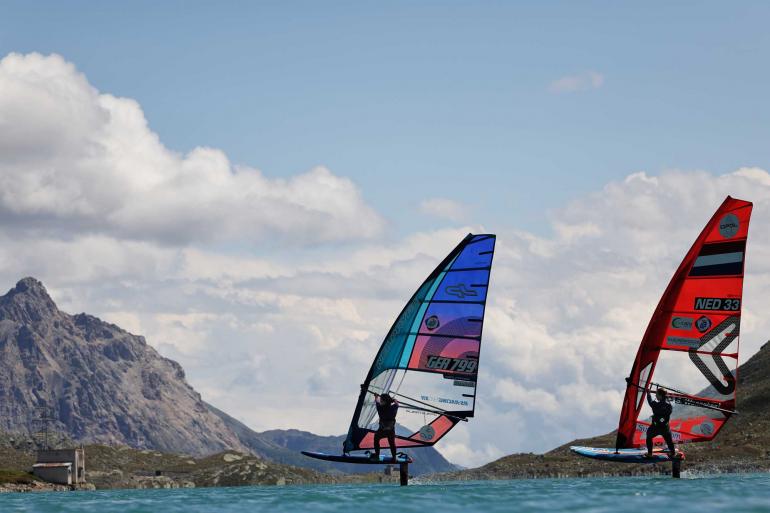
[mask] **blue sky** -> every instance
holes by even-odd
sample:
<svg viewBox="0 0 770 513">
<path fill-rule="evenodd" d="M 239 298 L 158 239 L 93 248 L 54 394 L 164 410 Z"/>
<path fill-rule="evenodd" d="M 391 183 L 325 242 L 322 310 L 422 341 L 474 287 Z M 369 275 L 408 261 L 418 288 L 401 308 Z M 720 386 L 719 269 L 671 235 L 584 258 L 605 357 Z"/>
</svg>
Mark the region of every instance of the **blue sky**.
<svg viewBox="0 0 770 513">
<path fill-rule="evenodd" d="M 741 333 L 742 362 L 757 350 L 770 334 L 770 197 L 770 104 L 767 100 L 770 4 L 558 2 L 167 2 L 4 2 L 0 27 L 0 286 L 9 288 L 24 275 L 40 278 L 64 312 L 88 312 L 145 337 L 162 355 L 179 361 L 203 398 L 256 429 L 299 428 L 322 434 L 344 433 L 363 376 L 394 318 L 422 280 L 467 232 L 483 230 L 499 234 L 484 332 L 477 418 L 456 428 L 438 447 L 451 460 L 471 467 L 513 452 L 540 451 L 615 428 L 628 368 L 655 304 L 688 246 L 727 194 L 754 202 Z"/>
<path fill-rule="evenodd" d="M 430 221 L 413 217 L 415 204 L 426 195 L 449 198 L 472 206 L 473 221 L 494 228 L 501 220 L 518 219 L 534 230 L 545 230 L 540 207 L 554 208 L 577 195 L 635 171 L 677 168 L 723 172 L 744 165 L 766 165 L 770 156 L 770 104 L 766 97 L 770 35 L 765 26 L 770 6 L 761 2 L 665 2 L 638 4 L 611 2 L 242 2 L 6 2 L 0 24 L 0 51 L 58 53 L 75 63 L 97 89 L 139 100 L 151 125 L 168 148 L 184 152 L 202 144 L 223 149 L 234 162 L 257 167 L 270 176 L 289 176 L 321 164 L 355 181 L 372 204 L 389 215 L 400 233 Z M 559 94 L 548 91 L 552 81 L 593 71 L 602 75 L 604 83 L 598 88 Z"/>
</svg>

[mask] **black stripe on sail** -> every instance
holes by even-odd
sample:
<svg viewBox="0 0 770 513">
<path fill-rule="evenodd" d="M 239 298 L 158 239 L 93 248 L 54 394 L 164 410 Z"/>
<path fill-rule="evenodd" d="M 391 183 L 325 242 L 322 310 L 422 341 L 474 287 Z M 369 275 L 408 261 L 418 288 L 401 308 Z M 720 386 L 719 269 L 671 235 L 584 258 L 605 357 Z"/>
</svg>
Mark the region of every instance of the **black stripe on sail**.
<svg viewBox="0 0 770 513">
<path fill-rule="evenodd" d="M 746 240 L 741 241 L 710 243 L 703 246 L 697 257 L 688 276 L 696 277 L 711 276 L 739 276 L 743 274 L 743 269 Z"/>
<path fill-rule="evenodd" d="M 688 275 L 692 277 L 707 276 L 739 276 L 743 274 L 743 262 L 741 262 L 713 265 L 693 267 Z"/>
<path fill-rule="evenodd" d="M 704 256 L 718 254 L 741 252 L 745 252 L 746 240 L 730 242 L 723 242 L 704 244 L 699 253 L 699 256 Z"/>
</svg>

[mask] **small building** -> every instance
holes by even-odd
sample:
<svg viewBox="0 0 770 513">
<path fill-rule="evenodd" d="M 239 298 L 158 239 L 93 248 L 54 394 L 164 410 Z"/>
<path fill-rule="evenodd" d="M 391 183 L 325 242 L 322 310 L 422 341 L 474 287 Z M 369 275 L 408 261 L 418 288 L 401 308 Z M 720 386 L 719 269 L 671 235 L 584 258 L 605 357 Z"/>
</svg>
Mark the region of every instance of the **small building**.
<svg viewBox="0 0 770 513">
<path fill-rule="evenodd" d="M 37 452 L 37 460 L 33 467 L 33 474 L 43 480 L 51 483 L 69 485 L 77 485 L 85 483 L 85 460 L 83 447 L 74 449 L 65 449 L 43 450 Z"/>
<path fill-rule="evenodd" d="M 44 481 L 51 483 L 67 485 L 73 485 L 72 472 L 72 464 L 68 462 L 65 463 L 61 463 L 39 463 L 33 464 L 33 474 Z"/>
</svg>

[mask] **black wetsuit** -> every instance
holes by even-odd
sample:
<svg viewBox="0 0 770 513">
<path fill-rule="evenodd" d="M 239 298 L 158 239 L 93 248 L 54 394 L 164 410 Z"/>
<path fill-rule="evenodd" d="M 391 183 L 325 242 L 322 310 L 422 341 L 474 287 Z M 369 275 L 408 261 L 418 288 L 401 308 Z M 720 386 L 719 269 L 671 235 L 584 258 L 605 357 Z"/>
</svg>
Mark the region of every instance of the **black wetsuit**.
<svg viewBox="0 0 770 513">
<path fill-rule="evenodd" d="M 379 458 L 380 444 L 381 438 L 387 438 L 389 444 L 394 461 L 396 458 L 396 446 L 395 435 L 396 417 L 399 406 L 398 402 L 395 400 L 389 404 L 384 404 L 379 397 L 376 400 L 376 406 L 379 417 L 379 427 L 374 436 L 374 442 L 375 456 Z"/>
<path fill-rule="evenodd" d="M 652 453 L 653 439 L 657 436 L 663 437 L 672 456 L 675 454 L 674 444 L 672 439 L 672 435 L 669 426 L 669 420 L 673 410 L 672 405 L 665 401 L 654 401 L 650 392 L 648 391 L 647 396 L 647 400 L 652 410 L 652 422 L 646 433 L 646 444 L 648 453 Z"/>
</svg>

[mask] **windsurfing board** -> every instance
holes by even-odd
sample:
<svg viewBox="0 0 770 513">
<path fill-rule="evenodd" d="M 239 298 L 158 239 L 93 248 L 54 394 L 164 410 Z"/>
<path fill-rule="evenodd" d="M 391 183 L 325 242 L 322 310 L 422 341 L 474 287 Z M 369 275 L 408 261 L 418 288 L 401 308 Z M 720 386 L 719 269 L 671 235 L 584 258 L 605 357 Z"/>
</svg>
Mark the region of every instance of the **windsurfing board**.
<svg viewBox="0 0 770 513">
<path fill-rule="evenodd" d="M 412 463 L 413 461 L 409 456 L 403 453 L 398 453 L 395 462 L 391 455 L 380 454 L 378 459 L 372 459 L 368 454 L 352 455 L 333 455 L 324 453 L 308 451 L 302 451 L 302 455 L 321 460 L 345 463 L 364 464 L 391 464 Z"/>
<path fill-rule="evenodd" d="M 630 463 L 659 463 L 671 461 L 669 453 L 665 450 L 661 448 L 654 448 L 652 457 L 647 457 L 647 450 L 642 448 L 638 449 L 621 449 L 617 450 L 610 448 L 598 448 L 578 446 L 571 446 L 570 449 L 573 453 L 590 458 L 607 461 Z M 676 449 L 676 454 L 675 458 L 679 460 L 684 459 L 684 454 Z"/>
</svg>

